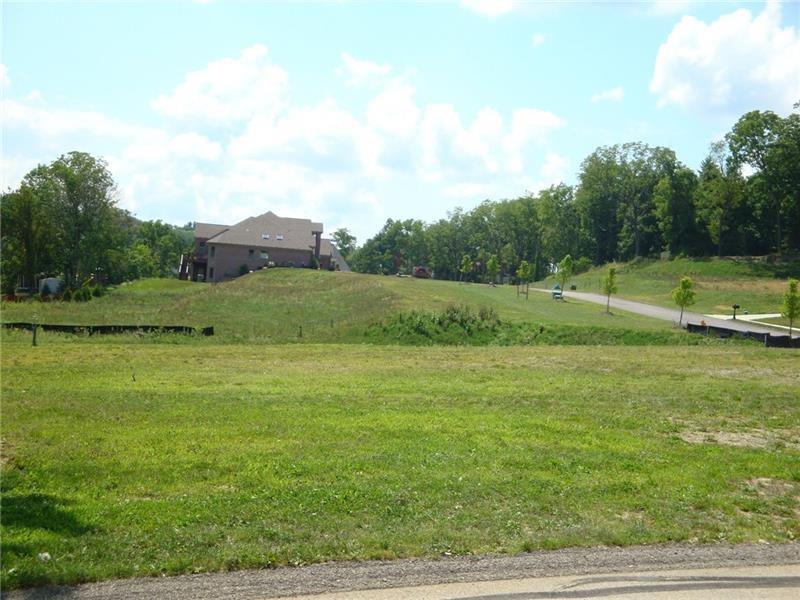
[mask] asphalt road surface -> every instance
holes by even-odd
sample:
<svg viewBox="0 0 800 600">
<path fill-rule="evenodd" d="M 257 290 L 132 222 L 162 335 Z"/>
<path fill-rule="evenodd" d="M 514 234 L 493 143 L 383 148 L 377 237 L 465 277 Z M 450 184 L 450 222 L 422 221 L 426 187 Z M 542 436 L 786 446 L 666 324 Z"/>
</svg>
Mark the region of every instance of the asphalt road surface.
<svg viewBox="0 0 800 600">
<path fill-rule="evenodd" d="M 789 544 L 707 545 L 665 545 L 622 548 L 575 548 L 553 551 L 540 551 L 511 556 L 494 555 L 377 561 L 328 563 L 301 567 L 120 580 L 69 587 L 54 587 L 12 591 L 2 597 L 14 600 L 67 599 L 71 600 L 216 599 L 244 600 L 295 597 L 314 594 L 336 594 L 321 598 L 385 600 L 391 598 L 455 598 L 475 600 L 520 600 L 544 598 L 680 598 L 800 598 L 800 543 Z M 467 584 L 450 588 L 446 584 Z"/>
<path fill-rule="evenodd" d="M 690 322 L 699 323 L 704 320 L 708 325 L 723 327 L 740 331 L 749 331 L 763 333 L 770 333 L 778 335 L 788 335 L 787 331 L 754 323 L 730 319 L 721 319 L 684 310 L 682 323 Z M 630 300 L 611 297 L 610 304 L 610 309 L 616 309 L 673 322 L 677 325 L 680 318 L 680 310 L 667 308 Z M 594 293 L 567 291 L 562 296 L 569 298 L 605 305 L 607 301 L 606 296 Z M 529 288 L 533 291 L 551 294 L 552 289 Z M 800 333 L 793 331 L 793 337 L 799 337 Z"/>
</svg>

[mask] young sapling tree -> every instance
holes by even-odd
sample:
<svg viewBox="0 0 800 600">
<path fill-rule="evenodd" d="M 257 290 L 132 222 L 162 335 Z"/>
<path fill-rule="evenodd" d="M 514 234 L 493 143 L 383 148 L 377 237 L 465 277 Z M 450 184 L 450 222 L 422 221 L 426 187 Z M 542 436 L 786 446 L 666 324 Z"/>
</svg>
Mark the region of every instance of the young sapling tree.
<svg viewBox="0 0 800 600">
<path fill-rule="evenodd" d="M 672 296 L 674 301 L 681 309 L 679 321 L 679 326 L 682 326 L 682 318 L 685 308 L 695 303 L 695 292 L 693 289 L 693 281 L 688 277 L 682 277 L 678 286 L 672 290 Z"/>
</svg>

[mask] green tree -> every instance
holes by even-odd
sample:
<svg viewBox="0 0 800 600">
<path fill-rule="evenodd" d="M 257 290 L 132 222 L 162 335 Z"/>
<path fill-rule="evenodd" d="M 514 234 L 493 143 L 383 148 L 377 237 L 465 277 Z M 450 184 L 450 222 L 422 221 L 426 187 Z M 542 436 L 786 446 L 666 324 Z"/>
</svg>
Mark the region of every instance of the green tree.
<svg viewBox="0 0 800 600">
<path fill-rule="evenodd" d="M 349 259 L 356 247 L 356 237 L 351 234 L 347 228 L 339 228 L 332 233 L 332 238 L 335 245 L 346 261 Z"/>
<path fill-rule="evenodd" d="M 734 167 L 738 173 L 743 165 L 747 165 L 758 172 L 763 179 L 768 200 L 768 208 L 774 219 L 775 249 L 780 255 L 783 244 L 783 227 L 785 207 L 785 196 L 792 194 L 782 176 L 783 162 L 787 157 L 784 152 L 792 147 L 790 143 L 784 149 L 785 141 L 781 140 L 784 127 L 783 119 L 772 111 L 756 111 L 748 112 L 740 118 L 727 135 L 726 139 Z M 798 151 L 793 152 L 796 159 Z"/>
<path fill-rule="evenodd" d="M 568 282 L 572 275 L 574 265 L 572 257 L 568 253 L 558 264 L 558 268 L 556 276 L 561 285 L 561 289 L 565 290 Z"/>
<path fill-rule="evenodd" d="M 496 283 L 497 276 L 500 268 L 500 264 L 497 256 L 492 254 L 486 264 L 486 268 L 489 275 L 492 283 Z"/>
<path fill-rule="evenodd" d="M 782 314 L 785 318 L 789 319 L 789 335 L 792 336 L 793 323 L 800 315 L 800 295 L 798 292 L 798 279 L 789 279 L 788 288 L 784 295 L 784 300 Z"/>
<path fill-rule="evenodd" d="M 473 268 L 473 262 L 468 254 L 464 254 L 461 259 L 459 267 L 459 272 L 461 273 L 462 281 L 466 278 L 467 274 L 471 272 Z"/>
<path fill-rule="evenodd" d="M 696 242 L 695 225 L 696 220 L 694 200 L 695 191 L 697 184 L 697 177 L 693 171 L 683 166 L 679 166 L 671 173 L 662 177 L 655 186 L 653 192 L 655 216 L 664 247 L 673 255 L 683 252 L 688 254 L 694 251 Z"/>
<path fill-rule="evenodd" d="M 115 182 L 104 161 L 83 152 L 69 152 L 47 166 L 40 166 L 27 174 L 22 184 L 31 188 L 41 197 L 46 199 L 52 214 L 57 234 L 57 253 L 56 260 L 68 286 L 74 285 L 95 273 L 104 262 L 108 251 L 113 245 L 115 209 Z"/>
<path fill-rule="evenodd" d="M 732 216 L 744 199 L 744 183 L 724 144 L 718 141 L 712 145 L 710 154 L 701 165 L 700 181 L 696 191 L 695 201 L 698 218 L 717 247 L 717 255 L 722 257 L 725 244 L 726 234 L 736 226 Z"/>
<path fill-rule="evenodd" d="M 695 292 L 693 289 L 693 281 L 688 277 L 682 277 L 679 283 L 679 286 L 672 290 L 672 297 L 674 301 L 681 309 L 679 320 L 679 325 L 682 325 L 682 317 L 685 308 L 695 303 Z"/>
<path fill-rule="evenodd" d="M 602 288 L 607 297 L 606 313 L 610 313 L 610 296 L 618 291 L 618 288 L 616 280 L 616 269 L 613 267 L 609 267 L 608 271 L 602 282 Z"/>
<path fill-rule="evenodd" d="M 533 266 L 526 260 L 522 260 L 517 269 L 517 278 L 518 282 L 517 287 L 517 292 L 519 295 L 519 288 L 520 284 L 524 284 L 525 288 L 524 291 L 527 301 L 529 292 L 529 284 L 533 277 L 534 273 Z"/>
<path fill-rule="evenodd" d="M 0 196 L 0 222 L 2 222 L 2 237 L 0 243 L 0 260 L 3 292 L 13 293 L 17 283 L 30 287 L 34 286 L 37 275 L 53 271 L 55 249 L 55 224 L 45 199 L 39 196 L 32 187 L 24 185 L 17 190 Z"/>
</svg>

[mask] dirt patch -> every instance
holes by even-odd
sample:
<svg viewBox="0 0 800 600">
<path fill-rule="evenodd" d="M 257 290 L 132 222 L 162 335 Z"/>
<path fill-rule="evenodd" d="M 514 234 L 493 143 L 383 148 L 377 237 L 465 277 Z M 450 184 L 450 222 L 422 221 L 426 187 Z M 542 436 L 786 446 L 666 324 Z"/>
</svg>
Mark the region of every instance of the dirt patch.
<svg viewBox="0 0 800 600">
<path fill-rule="evenodd" d="M 782 447 L 800 451 L 800 433 L 794 430 L 780 429 L 771 430 L 759 429 L 748 429 L 737 431 L 701 431 L 693 429 L 686 429 L 677 434 L 685 442 L 693 444 L 710 443 L 738 447 L 762 449 L 770 447 Z"/>
<path fill-rule="evenodd" d="M 749 490 L 755 492 L 760 496 L 766 498 L 772 498 L 792 494 L 798 485 L 784 480 L 761 477 L 749 479 L 745 483 Z"/>
</svg>

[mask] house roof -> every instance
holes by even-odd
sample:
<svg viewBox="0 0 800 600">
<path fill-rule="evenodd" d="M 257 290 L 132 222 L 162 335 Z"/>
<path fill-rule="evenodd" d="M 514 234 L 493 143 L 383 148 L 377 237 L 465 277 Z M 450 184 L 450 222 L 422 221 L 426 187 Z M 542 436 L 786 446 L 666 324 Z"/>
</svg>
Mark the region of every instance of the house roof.
<svg viewBox="0 0 800 600">
<path fill-rule="evenodd" d="M 205 223 L 196 222 L 194 230 L 194 238 L 210 238 L 220 233 L 229 228 L 229 226 L 225 225 Z"/>
<path fill-rule="evenodd" d="M 224 244 L 274 248 L 283 248 L 299 250 L 306 250 L 313 249 L 315 242 L 315 233 L 324 231 L 322 223 L 313 222 L 308 219 L 282 218 L 270 211 L 255 217 L 250 217 L 230 227 L 220 226 L 220 230 L 210 238 L 209 242 Z M 202 237 L 195 228 L 195 237 Z M 269 239 L 265 239 L 264 235 L 269 235 Z"/>
</svg>

